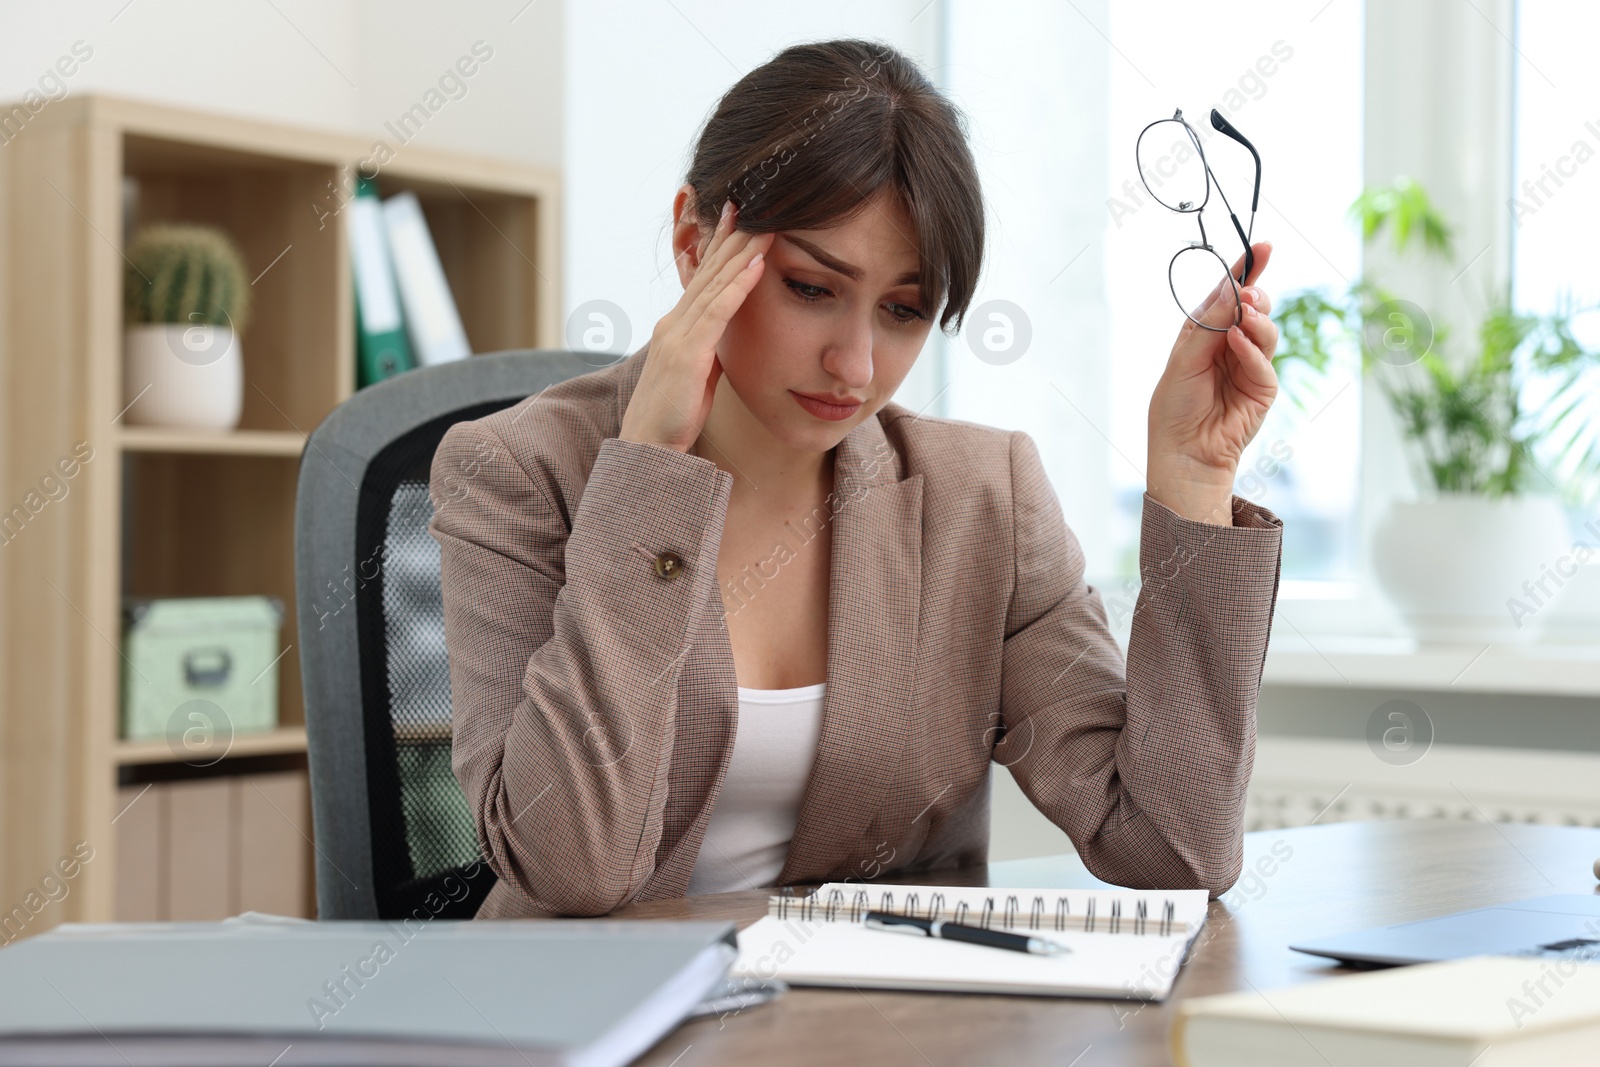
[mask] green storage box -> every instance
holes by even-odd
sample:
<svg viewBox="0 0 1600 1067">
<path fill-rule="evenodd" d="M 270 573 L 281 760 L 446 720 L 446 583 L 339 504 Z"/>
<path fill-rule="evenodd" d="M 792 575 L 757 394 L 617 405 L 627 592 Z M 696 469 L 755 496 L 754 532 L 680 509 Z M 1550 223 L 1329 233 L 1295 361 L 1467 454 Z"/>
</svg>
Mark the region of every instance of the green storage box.
<svg viewBox="0 0 1600 1067">
<path fill-rule="evenodd" d="M 233 735 L 275 729 L 278 723 L 278 661 L 283 650 L 279 642 L 284 613 L 282 601 L 271 596 L 245 596 L 167 599 L 125 598 L 123 605 L 122 735 L 129 740 L 167 739 L 176 742 L 192 731 L 226 743 Z"/>
</svg>

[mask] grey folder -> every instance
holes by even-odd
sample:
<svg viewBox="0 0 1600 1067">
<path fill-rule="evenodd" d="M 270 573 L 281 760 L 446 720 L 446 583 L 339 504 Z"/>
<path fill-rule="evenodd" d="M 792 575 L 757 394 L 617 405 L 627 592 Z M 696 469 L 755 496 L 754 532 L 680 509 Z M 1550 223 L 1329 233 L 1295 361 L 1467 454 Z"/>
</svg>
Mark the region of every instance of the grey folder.
<svg viewBox="0 0 1600 1067">
<path fill-rule="evenodd" d="M 1597 958 L 1600 947 L 1600 899 L 1592 894 L 1555 894 L 1347 933 L 1289 947 L 1293 950 L 1346 962 L 1401 965 L 1447 960 L 1480 955 L 1532 955 L 1556 960 L 1569 959 L 1580 962 Z"/>
<path fill-rule="evenodd" d="M 607 1067 L 627 1063 L 657 1042 L 723 981 L 737 948 L 734 923 L 592 920 L 281 923 L 229 921 L 212 923 L 69 925 L 0 950 L 0 1064 L 155 1065 L 210 1064 L 291 1067 L 310 1065 L 471 1065 Z"/>
</svg>

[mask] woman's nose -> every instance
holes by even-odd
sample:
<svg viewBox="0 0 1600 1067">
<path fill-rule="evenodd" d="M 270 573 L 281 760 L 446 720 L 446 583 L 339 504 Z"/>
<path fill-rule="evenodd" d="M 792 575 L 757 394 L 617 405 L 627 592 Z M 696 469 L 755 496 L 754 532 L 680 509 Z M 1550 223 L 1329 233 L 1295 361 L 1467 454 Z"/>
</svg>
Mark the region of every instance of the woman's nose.
<svg viewBox="0 0 1600 1067">
<path fill-rule="evenodd" d="M 873 379 L 872 333 L 871 324 L 851 322 L 824 351 L 823 367 L 848 387 L 854 389 L 865 388 Z"/>
</svg>

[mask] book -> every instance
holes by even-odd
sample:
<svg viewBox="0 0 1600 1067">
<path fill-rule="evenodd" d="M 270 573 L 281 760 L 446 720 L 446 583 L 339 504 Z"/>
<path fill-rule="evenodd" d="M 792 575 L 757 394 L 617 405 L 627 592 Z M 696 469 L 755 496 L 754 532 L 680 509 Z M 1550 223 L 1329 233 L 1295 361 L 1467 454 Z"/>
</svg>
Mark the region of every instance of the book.
<svg viewBox="0 0 1600 1067">
<path fill-rule="evenodd" d="M 1277 1067 L 1298 1063 L 1361 1067 L 1534 1067 L 1595 1062 L 1600 1049 L 1600 964 L 1562 957 L 1484 956 L 1335 977 L 1285 989 L 1217 995 L 1187 1000 L 1181 1005 L 1170 1035 L 1173 1058 L 1180 1067 Z"/>
<path fill-rule="evenodd" d="M 417 359 L 421 365 L 433 365 L 468 357 L 472 351 L 418 198 L 408 191 L 387 198 L 382 203 L 390 254 L 402 301 L 407 331 Z"/>
<path fill-rule="evenodd" d="M 732 922 L 657 922 L 625 920 L 308 922 L 266 916 L 243 916 L 212 923 L 68 924 L 0 951 L 0 1064 L 142 1067 L 147 1064 L 296 1065 L 488 1065 L 492 1067 L 618 1067 L 639 1056 L 723 986 L 734 951 Z"/>
<path fill-rule="evenodd" d="M 1206 918 L 1208 895 L 1205 890 L 1145 891 L 1107 888 L 1085 890 L 882 886 L 827 882 L 806 898 L 783 893 L 769 898 L 768 914 L 738 934 L 739 954 L 729 973 L 740 977 L 776 979 L 795 985 L 982 992 L 1158 1001 L 1164 999 Z M 870 930 L 862 922 L 869 909 L 1033 934 L 1066 944 L 1072 952 L 1061 956 L 1043 956 L 942 939 Z"/>
<path fill-rule="evenodd" d="M 373 179 L 359 177 L 355 195 L 348 204 L 349 238 L 354 276 L 354 299 L 357 330 L 357 360 L 358 386 L 363 387 L 413 368 L 415 364 L 407 338 L 392 263 L 383 211 Z"/>
</svg>

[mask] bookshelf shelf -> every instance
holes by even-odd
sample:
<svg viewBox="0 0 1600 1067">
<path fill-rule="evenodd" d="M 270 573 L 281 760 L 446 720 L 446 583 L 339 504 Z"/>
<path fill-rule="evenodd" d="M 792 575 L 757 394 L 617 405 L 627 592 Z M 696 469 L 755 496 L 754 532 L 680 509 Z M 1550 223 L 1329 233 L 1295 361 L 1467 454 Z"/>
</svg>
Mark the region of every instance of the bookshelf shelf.
<svg viewBox="0 0 1600 1067">
<path fill-rule="evenodd" d="M 216 850 L 175 846 L 201 840 L 173 820 L 210 818 L 218 809 L 205 790 L 229 787 L 237 819 L 263 812 L 268 827 L 304 809 L 281 774 L 304 774 L 305 728 L 296 619 L 293 536 L 299 460 L 308 434 L 356 389 L 354 301 L 343 207 L 359 164 L 371 156 L 370 137 L 294 128 L 113 96 L 83 93 L 49 103 L 0 152 L 0 523 L 0 633 L 0 839 L 6 840 L 0 899 L 19 901 L 80 841 L 96 849 L 67 895 L 29 926 L 30 933 L 62 921 L 115 921 L 133 883 L 193 888 L 188 900 L 232 900 L 180 864 L 205 861 Z M 238 430 L 219 432 L 125 425 L 122 418 L 123 247 L 140 225 L 158 221 L 198 222 L 223 228 L 241 249 L 252 282 L 253 318 L 241 337 L 246 398 Z M 276 596 L 286 607 L 278 672 L 280 729 L 236 738 L 221 767 L 242 766 L 231 774 L 188 767 L 166 744 L 119 740 L 122 598 L 258 595 Z M 381 168 L 376 179 L 381 197 L 408 190 L 419 198 L 474 352 L 560 346 L 559 174 L 542 167 L 409 145 Z M 278 756 L 272 808 L 262 806 L 246 756 Z M 304 845 L 305 885 L 272 910 L 311 910 L 310 842 L 293 829 L 287 845 Z M 247 834 L 228 874 L 286 862 L 287 853 L 254 855 Z M 125 819 L 118 803 L 142 774 L 162 781 Z M 172 919 L 220 917 L 144 901 Z M 166 851 L 158 878 L 148 855 L 158 840 Z"/>
<path fill-rule="evenodd" d="M 235 735 L 221 760 L 255 756 L 302 753 L 306 750 L 306 732 L 303 726 Z M 122 766 L 186 762 L 172 748 L 165 739 L 149 741 L 119 741 L 116 747 L 116 762 Z"/>
<path fill-rule="evenodd" d="M 154 427 L 125 427 L 119 431 L 118 439 L 125 452 L 186 453 L 226 455 L 298 457 L 303 451 L 306 438 L 297 432 L 273 430 L 238 430 L 224 432 Z"/>
</svg>

